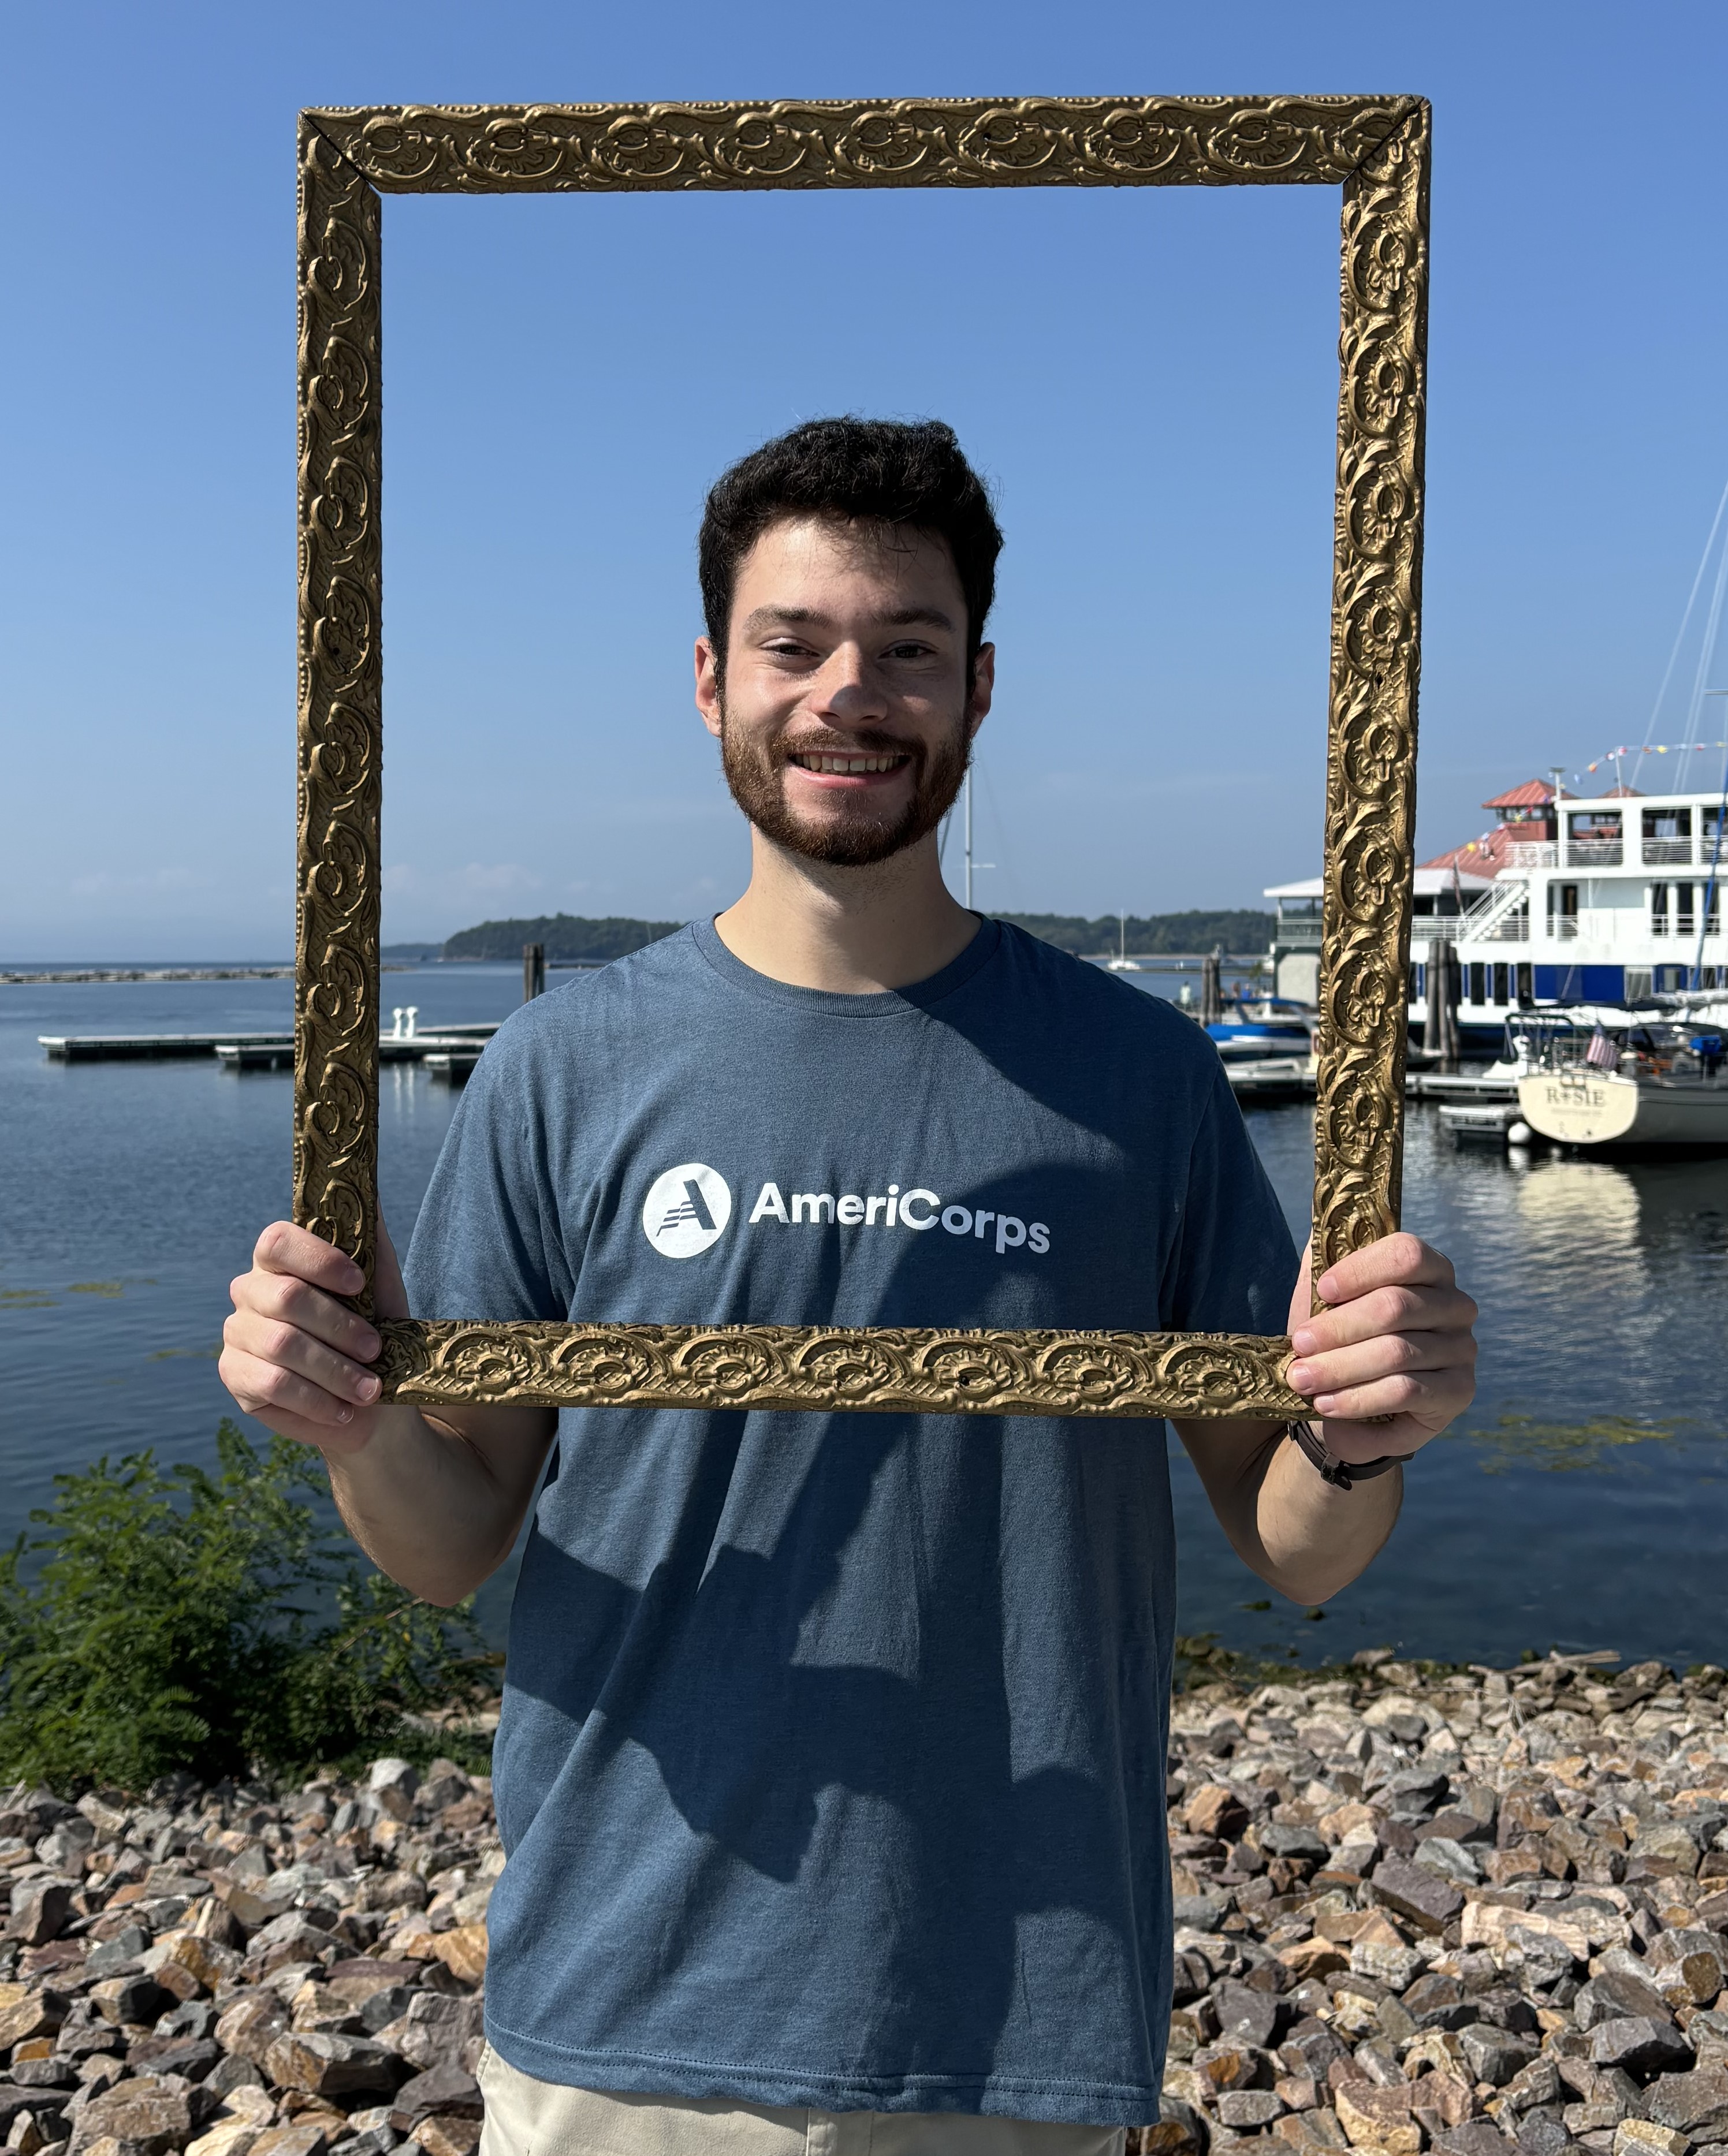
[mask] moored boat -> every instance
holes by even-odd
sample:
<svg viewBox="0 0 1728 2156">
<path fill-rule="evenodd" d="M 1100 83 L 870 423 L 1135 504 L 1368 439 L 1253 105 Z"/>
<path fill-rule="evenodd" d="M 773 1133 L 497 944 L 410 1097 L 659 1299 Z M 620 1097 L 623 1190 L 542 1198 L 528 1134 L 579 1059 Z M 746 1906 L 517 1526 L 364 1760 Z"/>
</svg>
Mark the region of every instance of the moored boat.
<svg viewBox="0 0 1728 2156">
<path fill-rule="evenodd" d="M 1552 1142 L 1588 1149 L 1646 1147 L 1728 1148 L 1728 1075 L 1723 1034 L 1705 1008 L 1696 1012 L 1596 1014 L 1588 1027 L 1573 1013 L 1554 1011 L 1522 1014 L 1519 1045 L 1526 1070 L 1518 1080 L 1518 1108 L 1531 1132 Z"/>
<path fill-rule="evenodd" d="M 1259 1058 L 1306 1059 L 1311 1052 L 1314 1014 L 1305 1005 L 1291 999 L 1268 995 L 1259 997 L 1242 997 L 1226 1007 L 1224 1016 L 1204 1028 L 1227 1062 Z"/>
</svg>

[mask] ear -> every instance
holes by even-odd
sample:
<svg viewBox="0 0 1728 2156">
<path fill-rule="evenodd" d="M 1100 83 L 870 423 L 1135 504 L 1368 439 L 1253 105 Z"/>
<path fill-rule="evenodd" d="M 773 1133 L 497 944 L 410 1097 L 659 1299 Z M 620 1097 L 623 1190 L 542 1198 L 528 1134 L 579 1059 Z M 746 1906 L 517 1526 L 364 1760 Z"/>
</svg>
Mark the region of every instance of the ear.
<svg viewBox="0 0 1728 2156">
<path fill-rule="evenodd" d="M 697 639 L 694 649 L 695 680 L 695 702 L 707 731 L 717 739 L 722 732 L 720 680 L 716 656 L 711 639 L 705 635 Z"/>
<path fill-rule="evenodd" d="M 975 665 L 973 687 L 968 700 L 967 711 L 969 739 L 975 735 L 991 707 L 994 687 L 995 649 L 993 644 L 986 643 L 980 646 Z"/>
</svg>

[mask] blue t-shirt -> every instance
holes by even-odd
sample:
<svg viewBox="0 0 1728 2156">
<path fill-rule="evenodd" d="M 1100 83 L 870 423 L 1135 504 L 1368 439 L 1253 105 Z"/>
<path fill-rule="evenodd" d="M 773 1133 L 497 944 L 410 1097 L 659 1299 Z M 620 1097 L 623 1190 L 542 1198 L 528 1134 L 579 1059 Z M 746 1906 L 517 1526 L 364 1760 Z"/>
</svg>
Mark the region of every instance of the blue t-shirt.
<svg viewBox="0 0 1728 2156">
<path fill-rule="evenodd" d="M 1156 2119 L 1170 1999 L 1170 1919 L 1165 1784 L 1175 1564 L 1165 1430 L 1160 1421 L 596 1409 L 564 1413 L 516 1590 L 494 1780 L 507 1865 L 491 1905 L 486 2034 L 503 2058 L 537 2079 L 597 2089 L 841 2109 L 967 2112 L 1109 2126 Z M 421 1317 L 1282 1332 L 1296 1267 L 1290 1237 L 1206 1035 L 1171 1007 L 1005 925 L 987 921 L 958 960 L 913 988 L 856 997 L 789 988 L 747 968 L 702 922 L 527 1005 L 500 1030 L 470 1082 L 419 1219 L 407 1270 L 412 1310 Z"/>
</svg>

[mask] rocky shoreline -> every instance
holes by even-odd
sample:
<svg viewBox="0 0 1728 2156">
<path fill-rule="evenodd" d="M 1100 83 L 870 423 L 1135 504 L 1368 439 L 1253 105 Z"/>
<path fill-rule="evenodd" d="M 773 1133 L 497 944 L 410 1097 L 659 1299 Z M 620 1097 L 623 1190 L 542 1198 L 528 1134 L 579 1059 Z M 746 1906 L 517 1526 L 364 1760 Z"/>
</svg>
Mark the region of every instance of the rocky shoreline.
<svg viewBox="0 0 1728 2156">
<path fill-rule="evenodd" d="M 1175 2000 L 1161 2120 L 1130 2138 L 1149 2156 L 1227 2156 L 1242 2143 L 1382 2156 L 1728 2155 L 1728 1676 L 1645 1665 L 1614 1675 L 1609 1656 L 1554 1657 L 1506 1671 L 1422 1668 L 1376 1650 L 1348 1668 L 1251 1688 L 1228 1677 L 1191 1685 L 1174 1702 L 1168 1792 L 1176 1919 Z M 429 2156 L 472 2156 L 478 2142 L 486 1904 L 502 1866 L 487 1782 L 442 1760 L 424 1771 L 384 1759 L 359 1784 L 322 1776 L 295 1792 L 174 1784 L 135 1804 L 108 1793 L 68 1804 L 39 1789 L 0 1791 L 0 1874 L 10 1888 L 11 1921 L 0 1955 L 0 2143 L 15 2156 L 376 2156 L 411 2142 Z"/>
<path fill-rule="evenodd" d="M 1557 1656 L 1509 1670 L 1426 1671 L 1373 1650 L 1348 1671 L 1248 1691 L 1229 1682 L 1199 1685 L 1175 1701 L 1169 1789 L 1177 1922 L 1175 2003 L 1162 2122 L 1140 2138 L 1164 2156 L 1278 2138 L 1298 2149 L 1520 2156 L 1674 2156 L 1728 2148 L 1728 1700 L 1720 1668 L 1675 1676 L 1653 1662 L 1613 1675 L 1614 1656 Z"/>
<path fill-rule="evenodd" d="M 480 2053 L 487 1901 L 501 1866 L 488 1782 L 442 1760 L 419 1774 L 404 1760 L 384 1759 L 361 1785 L 321 1777 L 295 1792 L 177 1784 L 136 1805 L 115 1794 L 86 1795 L 74 1807 L 25 1786 L 0 1793 L 0 1877 L 10 1881 L 11 1920 L 0 1962 L 0 2142 L 16 2156 L 69 2149 L 75 2156 L 380 2156 L 409 2139 L 431 2156 L 473 2156 L 482 2109 L 473 2072 Z"/>
</svg>

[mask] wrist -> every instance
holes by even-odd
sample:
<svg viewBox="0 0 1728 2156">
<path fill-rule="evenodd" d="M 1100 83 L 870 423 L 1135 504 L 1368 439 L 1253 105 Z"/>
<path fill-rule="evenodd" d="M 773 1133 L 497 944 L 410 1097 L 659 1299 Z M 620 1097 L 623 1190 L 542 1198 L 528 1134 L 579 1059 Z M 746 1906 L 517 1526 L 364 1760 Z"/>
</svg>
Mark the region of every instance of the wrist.
<svg viewBox="0 0 1728 2156">
<path fill-rule="evenodd" d="M 1286 1423 L 1283 1432 L 1329 1485 L 1347 1493 L 1360 1481 L 1372 1479 L 1402 1466 L 1413 1454 L 1389 1454 L 1360 1463 L 1345 1461 L 1334 1452 L 1326 1440 L 1323 1422 L 1316 1419 Z"/>
</svg>

